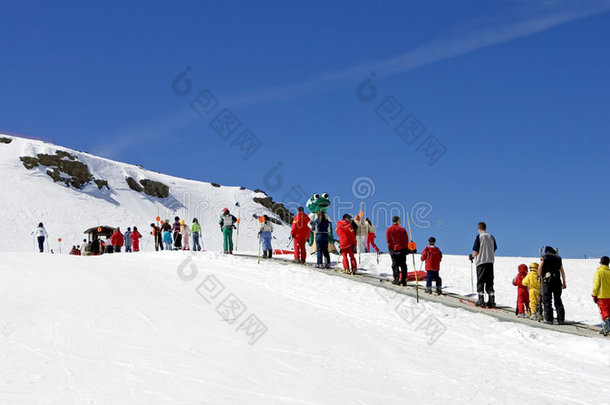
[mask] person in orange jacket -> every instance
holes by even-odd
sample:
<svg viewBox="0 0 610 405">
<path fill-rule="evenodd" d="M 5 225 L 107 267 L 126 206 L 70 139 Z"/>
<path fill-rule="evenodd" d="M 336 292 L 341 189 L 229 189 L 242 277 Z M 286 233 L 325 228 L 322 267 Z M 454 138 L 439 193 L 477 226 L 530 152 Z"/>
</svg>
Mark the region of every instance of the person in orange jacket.
<svg viewBox="0 0 610 405">
<path fill-rule="evenodd" d="M 135 252 L 139 252 L 139 241 L 142 236 L 139 232 L 136 226 L 134 226 L 131 234 L 132 244 L 132 251 Z"/>
<path fill-rule="evenodd" d="M 342 220 L 337 222 L 336 230 L 339 240 L 340 249 L 343 259 L 344 273 L 355 275 L 357 268 L 357 263 L 354 254 L 357 248 L 357 241 L 350 214 L 345 214 Z M 349 270 L 351 265 L 351 271 Z"/>
<path fill-rule="evenodd" d="M 309 226 L 310 219 L 304 212 L 304 207 L 298 207 L 298 214 L 294 217 L 291 230 L 291 235 L 294 242 L 294 261 L 298 263 L 305 263 L 307 255 L 307 252 L 305 246 L 306 242 L 310 235 L 311 230 Z"/>
<path fill-rule="evenodd" d="M 523 279 L 527 276 L 528 272 L 528 266 L 525 264 L 520 264 L 518 267 L 518 275 L 513 279 L 512 284 L 518 288 L 517 302 L 516 311 L 516 315 L 523 318 L 527 316 L 526 312 L 528 311 L 529 303 L 529 296 L 528 287 L 523 285 Z"/>
</svg>

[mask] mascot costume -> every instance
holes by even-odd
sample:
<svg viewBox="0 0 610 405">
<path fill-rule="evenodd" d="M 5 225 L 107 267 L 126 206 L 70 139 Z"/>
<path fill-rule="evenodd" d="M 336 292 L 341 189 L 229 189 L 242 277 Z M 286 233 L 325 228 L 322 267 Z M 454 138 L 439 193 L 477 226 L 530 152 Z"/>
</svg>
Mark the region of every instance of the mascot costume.
<svg viewBox="0 0 610 405">
<path fill-rule="evenodd" d="M 310 212 L 310 226 L 317 217 L 317 213 L 322 212 L 326 214 L 326 218 L 330 222 L 329 233 L 329 253 L 337 252 L 335 245 L 335 239 L 333 233 L 333 227 L 336 226 L 331 218 L 327 214 L 330 207 L 329 193 L 323 193 L 322 195 L 314 194 L 308 201 L 306 205 L 307 208 Z M 315 236 L 313 228 L 308 242 L 311 247 L 310 254 L 316 253 Z"/>
</svg>

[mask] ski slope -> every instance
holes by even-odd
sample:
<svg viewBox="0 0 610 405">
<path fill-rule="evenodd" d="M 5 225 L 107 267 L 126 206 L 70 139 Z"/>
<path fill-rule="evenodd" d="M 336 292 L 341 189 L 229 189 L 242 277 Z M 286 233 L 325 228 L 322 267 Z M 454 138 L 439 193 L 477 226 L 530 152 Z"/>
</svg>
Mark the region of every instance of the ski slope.
<svg viewBox="0 0 610 405">
<path fill-rule="evenodd" d="M 265 197 L 264 193 L 256 192 L 238 187 L 215 187 L 211 183 L 182 179 L 147 170 L 137 166 L 118 162 L 44 142 L 0 134 L 13 140 L 8 144 L 0 143 L 0 185 L 3 191 L 0 196 L 0 224 L 0 251 L 35 251 L 35 242 L 31 234 L 39 222 L 43 222 L 49 234 L 50 248 L 58 252 L 60 248 L 65 251 L 73 245 L 80 244 L 85 237 L 83 230 L 99 225 L 118 226 L 124 231 L 129 227 L 137 226 L 143 236 L 141 248 L 154 251 L 154 244 L 149 236 L 150 225 L 159 215 L 162 219 L 185 218 L 189 224 L 193 217 L 197 217 L 203 229 L 202 241 L 205 249 L 222 250 L 218 221 L 221 210 L 226 207 L 241 219 L 239 245 L 243 249 L 256 250 L 259 222 L 252 216 L 267 214 L 274 218 L 278 217 L 253 200 L 254 197 Z M 35 156 L 39 153 L 53 154 L 57 151 L 64 151 L 74 155 L 87 165 L 94 178 L 108 180 L 109 188 L 100 189 L 92 182 L 81 190 L 66 186 L 60 182 L 54 183 L 42 166 L 28 171 L 18 158 L 22 156 Z M 163 199 L 132 191 L 124 180 L 128 176 L 137 180 L 149 179 L 161 182 L 170 187 L 170 196 Z M 278 244 L 287 245 L 290 227 L 284 224 L 275 226 L 274 235 Z M 236 203 L 240 203 L 241 209 L 236 207 Z M 62 246 L 57 242 L 60 237 Z"/>
<path fill-rule="evenodd" d="M 254 260 L 208 252 L 193 255 L 183 252 L 161 252 L 87 257 L 25 253 L 0 253 L 0 329 L 2 368 L 0 372 L 0 403 L 23 404 L 120 403 L 189 404 L 193 403 L 304 404 L 514 403 L 598 403 L 609 394 L 607 371 L 610 364 L 610 339 L 577 337 L 533 328 L 435 304 L 416 304 L 412 298 L 384 294 L 376 287 L 341 278 L 327 276 L 301 266 L 264 262 L 258 266 Z M 469 289 L 469 265 L 461 264 L 465 257 L 448 257 L 442 274 L 450 290 Z M 498 298 L 504 300 L 504 288 L 499 285 L 507 268 L 521 259 L 500 259 L 498 275 Z M 245 309 L 239 317 L 222 309 L 237 299 Z M 574 309 L 567 299 L 567 315 L 586 314 L 591 302 Z M 240 325 L 252 315 L 260 320 L 258 331 Z M 440 321 L 443 333 L 433 334 L 423 321 Z M 567 260 L 568 288 L 581 289 L 576 280 L 570 285 L 570 272 L 577 264 Z"/>
</svg>

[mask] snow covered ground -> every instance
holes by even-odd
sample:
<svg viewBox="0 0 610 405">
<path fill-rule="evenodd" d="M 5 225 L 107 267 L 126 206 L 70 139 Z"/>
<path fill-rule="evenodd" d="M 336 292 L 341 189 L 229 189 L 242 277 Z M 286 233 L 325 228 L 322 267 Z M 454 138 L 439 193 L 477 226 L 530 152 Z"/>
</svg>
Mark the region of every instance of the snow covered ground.
<svg viewBox="0 0 610 405">
<path fill-rule="evenodd" d="M 496 403 L 599 403 L 608 397 L 608 368 L 610 364 L 610 339 L 578 337 L 506 322 L 438 304 L 416 304 L 411 298 L 384 293 L 379 288 L 336 277 L 330 277 L 300 266 L 270 262 L 257 265 L 255 260 L 206 252 L 194 256 L 180 251 L 92 257 L 23 253 L 0 253 L 0 360 L 0 403 L 95 404 L 105 403 L 206 404 L 231 403 L 266 404 L 294 403 L 309 404 Z M 572 320 L 581 316 L 595 322 L 595 308 L 587 297 L 595 262 L 568 260 L 567 314 Z M 469 263 L 464 257 L 447 257 L 442 271 L 447 287 L 456 292 L 470 293 Z M 500 258 L 497 279 L 499 301 L 509 305 L 517 294 L 509 284 L 518 263 L 533 259 Z M 371 257 L 362 264 L 371 267 Z"/>
<path fill-rule="evenodd" d="M 149 241 L 150 223 L 154 222 L 157 216 L 173 221 L 174 216 L 187 219 L 189 224 L 193 217 L 197 217 L 203 228 L 202 242 L 206 249 L 222 250 L 218 221 L 221 210 L 226 207 L 241 218 L 239 244 L 242 249 L 256 249 L 259 223 L 253 216 L 267 214 L 274 218 L 278 217 L 253 200 L 254 197 L 265 197 L 265 194 L 237 187 L 216 187 L 209 183 L 178 178 L 147 170 L 134 165 L 114 161 L 40 141 L 1 135 L 13 139 L 9 144 L 0 143 L 0 207 L 0 251 L 34 251 L 34 238 L 30 235 L 39 222 L 43 222 L 49 234 L 50 247 L 57 251 L 60 247 L 57 239 L 62 238 L 63 251 L 81 242 L 85 237 L 83 230 L 99 225 L 120 226 L 123 231 L 128 227 L 137 226 L 143 236 L 141 247 L 152 251 L 155 245 Z M 93 182 L 86 185 L 81 190 L 66 186 L 61 182 L 54 183 L 42 166 L 27 171 L 19 158 L 23 156 L 35 157 L 39 153 L 54 155 L 57 150 L 71 153 L 88 166 L 90 172 L 95 178 L 108 181 L 109 187 L 100 189 Z M 148 179 L 161 182 L 170 187 L 170 196 L 163 199 L 132 191 L 126 182 L 126 176 L 137 180 Z M 277 226 L 274 234 L 277 242 L 286 246 L 289 236 L 290 226 Z M 241 204 L 241 210 L 236 207 L 236 203 Z"/>
</svg>

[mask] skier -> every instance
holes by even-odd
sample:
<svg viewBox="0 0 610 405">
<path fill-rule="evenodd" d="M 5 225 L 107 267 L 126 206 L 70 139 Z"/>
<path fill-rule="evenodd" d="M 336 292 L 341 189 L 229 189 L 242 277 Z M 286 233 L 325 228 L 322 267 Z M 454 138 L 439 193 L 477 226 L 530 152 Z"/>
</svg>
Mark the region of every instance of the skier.
<svg viewBox="0 0 610 405">
<path fill-rule="evenodd" d="M 191 229 L 193 242 L 193 251 L 201 251 L 200 239 L 201 235 L 201 227 L 199 223 L 197 218 L 194 218 L 193 221 Z"/>
<path fill-rule="evenodd" d="M 357 270 L 357 263 L 354 255 L 357 249 L 357 239 L 352 224 L 352 219 L 349 214 L 345 214 L 342 220 L 337 222 L 336 230 L 339 240 L 340 249 L 343 259 L 344 273 L 355 275 Z"/>
<path fill-rule="evenodd" d="M 237 218 L 231 214 L 227 208 L 224 208 L 221 215 L 219 223 L 223 234 L 223 246 L 225 254 L 233 254 L 233 246 L 232 233 L 235 228 L 235 223 L 237 222 Z"/>
<path fill-rule="evenodd" d="M 258 234 L 262 244 L 263 254 L 263 258 L 272 258 L 272 254 L 273 252 L 271 242 L 272 238 L 273 226 L 269 219 L 268 215 L 264 215 L 264 221 L 261 225 Z"/>
<path fill-rule="evenodd" d="M 172 246 L 173 240 L 171 231 L 168 229 L 166 229 L 162 231 L 162 233 L 163 241 L 165 245 L 165 249 L 168 250 L 172 250 Z"/>
<path fill-rule="evenodd" d="M 182 236 L 180 232 L 181 228 L 180 218 L 177 215 L 173 224 L 171 228 L 171 230 L 173 234 L 173 238 L 174 250 L 180 250 L 182 246 Z"/>
<path fill-rule="evenodd" d="M 80 246 L 81 255 L 85 255 L 85 253 L 87 250 L 87 240 L 85 239 L 83 239 L 82 244 Z"/>
<path fill-rule="evenodd" d="M 163 246 L 162 233 L 161 228 L 157 226 L 153 223 L 151 223 L 150 226 L 152 228 L 150 234 L 152 235 L 155 242 L 155 251 L 163 250 Z"/>
<path fill-rule="evenodd" d="M 538 310 L 538 306 L 540 298 L 540 283 L 538 271 L 539 267 L 538 263 L 532 262 L 529 267 L 529 271 L 526 277 L 522 281 L 523 286 L 527 287 L 529 295 L 529 305 L 530 319 L 540 321 Z"/>
<path fill-rule="evenodd" d="M 182 250 L 190 250 L 189 241 L 189 228 L 186 224 L 184 220 L 181 220 L 180 223 L 181 224 L 180 229 L 180 233 L 182 237 Z"/>
<path fill-rule="evenodd" d="M 516 316 L 523 318 L 529 316 L 525 313 L 528 312 L 529 304 L 529 296 L 527 287 L 523 285 L 523 280 L 527 277 L 528 271 L 528 266 L 525 264 L 520 264 L 518 267 L 518 272 L 517 276 L 513 279 L 512 284 L 518 288 L 517 297 Z"/>
<path fill-rule="evenodd" d="M 368 223 L 362 219 L 360 215 L 355 215 L 353 222 L 356 226 L 354 230 L 356 232 L 357 246 L 357 252 L 359 253 L 366 252 L 366 241 L 368 234 L 369 229 L 368 227 Z"/>
<path fill-rule="evenodd" d="M 117 227 L 111 238 L 111 244 L 113 247 L 113 252 L 121 253 L 121 247 L 123 246 L 124 242 L 123 234 L 121 232 L 120 227 Z"/>
<path fill-rule="evenodd" d="M 48 234 L 42 222 L 40 222 L 35 230 L 31 233 L 37 240 L 40 253 L 44 253 L 44 243 L 47 236 L 48 238 Z"/>
<path fill-rule="evenodd" d="M 326 215 L 323 211 L 318 211 L 316 218 L 311 225 L 312 229 L 316 235 L 316 247 L 317 261 L 316 268 L 330 269 L 330 255 L 328 250 L 329 242 L 334 244 L 334 240 L 330 241 L 329 236 L 331 224 Z M 322 262 L 324 257 L 324 263 Z"/>
<path fill-rule="evenodd" d="M 107 237 L 105 241 L 102 242 L 104 247 L 103 253 L 109 253 L 109 254 L 113 253 L 113 247 L 111 239 L 111 237 Z"/>
<path fill-rule="evenodd" d="M 139 252 L 139 241 L 142 236 L 139 232 L 136 226 L 134 226 L 131 234 L 132 244 L 132 248 L 133 252 Z"/>
<path fill-rule="evenodd" d="M 128 227 L 126 232 L 123 235 L 125 250 L 125 252 L 131 252 L 132 243 L 132 239 L 131 235 L 132 235 L 131 229 L 132 228 Z"/>
<path fill-rule="evenodd" d="M 600 260 L 600 264 L 593 278 L 593 288 L 592 295 L 594 302 L 598 305 L 603 323 L 603 328 L 601 332 L 607 337 L 610 332 L 610 267 L 609 269 L 610 262 L 610 258 L 604 255 Z"/>
<path fill-rule="evenodd" d="M 294 261 L 298 263 L 305 263 L 307 255 L 305 244 L 310 235 L 311 230 L 309 225 L 310 219 L 304 212 L 304 207 L 300 206 L 297 210 L 297 215 L 294 217 L 291 229 L 291 233 L 294 243 Z"/>
<path fill-rule="evenodd" d="M 497 249 L 497 244 L 495 239 L 491 234 L 487 233 L 485 222 L 478 222 L 478 234 L 475 239 L 473 247 L 473 253 L 469 256 L 470 262 L 475 261 L 477 272 L 477 286 L 478 300 L 475 306 L 495 308 L 494 274 L 494 268 L 495 252 Z M 484 295 L 486 291 L 488 295 L 488 301 L 486 305 Z"/>
<path fill-rule="evenodd" d="M 553 314 L 552 305 L 554 300 L 557 315 L 557 323 L 561 325 L 565 322 L 565 310 L 561 298 L 562 290 L 567 287 L 564 268 L 563 269 L 562 260 L 555 249 L 550 246 L 546 246 L 543 255 L 541 259 L 540 266 L 538 271 L 541 278 L 542 286 L 542 299 L 544 311 L 544 322 L 548 324 L 553 324 Z"/>
<path fill-rule="evenodd" d="M 371 245 L 374 249 L 376 253 L 380 253 L 378 248 L 374 242 L 376 237 L 376 229 L 369 218 L 365 219 L 368 227 L 368 231 L 366 239 L 366 252 L 369 254 L 370 250 Z"/>
<path fill-rule="evenodd" d="M 406 286 L 407 274 L 408 270 L 406 262 L 406 258 L 409 251 L 408 247 L 409 237 L 405 228 L 401 226 L 401 221 L 399 216 L 393 216 L 393 225 L 386 230 L 386 238 L 389 252 L 391 257 L 393 274 L 394 279 L 392 284 Z"/>
<path fill-rule="evenodd" d="M 426 262 L 426 267 L 425 267 L 427 275 L 426 280 L 426 293 L 431 294 L 432 292 L 432 282 L 434 279 L 436 286 L 436 291 L 437 295 L 442 295 L 442 280 L 439 275 L 440 268 L 440 264 L 442 260 L 442 253 L 440 249 L 435 246 L 436 240 L 433 236 L 428 239 L 429 245 L 422 251 L 421 260 Z"/>
</svg>

